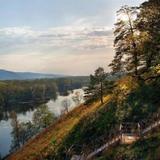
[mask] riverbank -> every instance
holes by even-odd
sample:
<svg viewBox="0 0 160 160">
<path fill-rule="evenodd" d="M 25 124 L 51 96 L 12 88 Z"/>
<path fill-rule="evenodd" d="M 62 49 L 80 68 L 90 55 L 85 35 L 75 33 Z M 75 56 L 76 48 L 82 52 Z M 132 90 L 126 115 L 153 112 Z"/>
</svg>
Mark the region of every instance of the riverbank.
<svg viewBox="0 0 160 160">
<path fill-rule="evenodd" d="M 13 139 L 11 134 L 12 130 L 11 121 L 9 117 L 9 112 L 7 112 L 5 117 L 7 117 L 0 121 L 0 153 L 2 157 L 6 156 L 9 153 L 12 142 Z M 61 111 L 63 108 L 62 102 L 66 99 L 70 101 L 70 105 L 68 109 L 71 110 L 75 107 L 76 107 L 76 105 L 73 100 L 72 97 L 76 95 L 74 94 L 77 92 L 81 94 L 83 97 L 83 93 L 84 94 L 82 89 L 75 89 L 75 90 L 66 96 L 58 95 L 56 100 L 50 100 L 47 102 L 44 103 L 48 106 L 49 111 L 55 115 L 56 117 L 60 116 L 61 112 Z M 39 107 L 40 106 L 31 104 L 33 105 L 28 106 L 28 104 L 24 104 L 19 108 L 24 110 L 19 110 L 17 106 L 17 109 L 15 105 L 15 110 L 14 110 L 17 114 L 18 120 L 21 122 L 25 122 L 32 121 L 32 118 L 34 113 Z M 83 99 L 80 101 L 83 102 Z"/>
<path fill-rule="evenodd" d="M 78 107 L 77 107 L 67 114 L 63 116 L 54 124 L 38 135 L 33 139 L 31 140 L 19 150 L 15 153 L 8 157 L 8 160 L 26 160 L 41 159 L 42 157 L 44 158 L 55 150 L 59 149 L 58 148 L 58 146 L 63 140 L 70 132 L 79 121 L 84 117 L 86 117 L 91 114 L 97 111 L 101 105 L 100 106 L 100 102 L 97 102 L 89 106 L 83 105 L 83 104 Z M 106 102 L 110 100 L 110 98 L 109 96 L 105 98 L 105 100 Z"/>
</svg>

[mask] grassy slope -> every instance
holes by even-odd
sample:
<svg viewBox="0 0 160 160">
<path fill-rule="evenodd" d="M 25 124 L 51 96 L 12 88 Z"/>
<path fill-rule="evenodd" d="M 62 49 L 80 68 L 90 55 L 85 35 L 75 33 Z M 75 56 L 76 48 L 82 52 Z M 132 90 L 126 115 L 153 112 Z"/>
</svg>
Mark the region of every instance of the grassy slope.
<svg viewBox="0 0 160 160">
<path fill-rule="evenodd" d="M 82 118 L 79 122 L 71 131 L 69 135 L 67 135 L 59 147 L 59 149 L 56 153 L 56 155 L 52 154 L 48 159 L 54 159 L 59 160 L 66 159 L 70 159 L 73 154 L 77 154 L 88 153 L 92 152 L 95 148 L 100 147 L 105 142 L 108 137 L 108 136 L 112 131 L 113 127 L 114 129 L 116 124 L 116 120 L 114 117 L 115 109 L 112 105 L 111 100 L 109 103 L 105 104 L 101 107 L 95 112 L 91 114 L 90 114 L 86 117 Z M 69 149 L 70 147 L 71 149 L 70 153 L 66 153 L 66 149 Z"/>
<path fill-rule="evenodd" d="M 65 137 L 58 150 L 57 155 L 52 154 L 48 159 L 53 159 L 60 160 L 66 158 L 70 159 L 71 155 L 76 154 L 89 153 L 93 151 L 94 149 L 99 147 L 104 144 L 111 135 L 115 133 L 117 127 L 122 120 L 126 120 L 128 122 L 138 122 L 142 120 L 146 120 L 154 114 L 158 109 L 160 104 L 159 93 L 160 95 L 159 85 L 154 84 L 150 84 L 138 85 L 133 79 L 129 77 L 125 77 L 119 81 L 116 89 L 115 89 L 110 102 L 106 104 L 94 113 L 89 115 L 89 116 L 84 118 L 71 130 L 70 134 Z M 66 150 L 70 148 L 72 148 L 71 153 L 67 153 Z M 115 100 L 115 94 L 117 98 Z"/>
<path fill-rule="evenodd" d="M 84 117 L 86 117 L 92 113 L 96 112 L 96 110 L 100 107 L 100 103 L 98 102 L 95 103 L 89 106 L 86 106 L 82 105 L 76 108 L 71 112 L 67 115 L 63 117 L 56 123 L 51 126 L 47 129 L 31 140 L 26 144 L 20 150 L 13 154 L 7 159 L 12 160 L 30 160 L 41 159 L 43 156 L 43 160 L 48 154 L 52 153 L 55 148 L 53 148 L 53 146 L 52 142 L 54 138 L 56 141 L 56 147 L 59 146 L 59 145 L 62 141 L 71 131 L 78 122 Z M 105 102 L 109 101 L 110 97 L 108 96 L 105 98 Z"/>
<path fill-rule="evenodd" d="M 114 91 L 114 95 L 106 97 L 106 101 L 107 103 L 100 107 L 100 103 L 96 103 L 89 106 L 81 106 L 75 109 L 60 121 L 55 124 L 42 133 L 36 138 L 32 140 L 27 144 L 19 151 L 11 156 L 10 159 L 15 160 L 20 160 L 27 159 L 25 160 L 35 159 L 41 159 L 41 155 L 49 159 L 61 160 L 65 158 L 70 158 L 74 154 L 81 154 L 81 152 L 89 153 L 106 142 L 107 138 L 109 138 L 110 134 L 114 133 L 116 126 L 121 120 L 132 121 L 139 121 L 142 119 L 148 119 L 152 114 L 156 112 L 159 107 L 160 103 L 159 97 L 160 91 L 160 82 L 151 84 L 137 85 L 135 81 L 131 77 L 127 77 L 122 79 L 117 83 L 117 87 Z M 138 150 L 142 146 L 148 147 L 145 141 L 141 141 Z M 66 154 L 66 148 L 67 150 L 73 146 L 70 155 Z M 126 146 L 119 146 L 122 147 L 126 147 L 121 149 L 123 154 L 124 151 L 128 152 Z M 56 140 L 56 147 L 53 147 L 52 140 Z M 127 154 L 132 156 L 133 149 Z M 120 158 L 114 158 L 117 160 L 121 160 Z M 127 160 L 133 160 L 133 157 L 131 158 Z M 56 150 L 54 153 L 54 148 Z M 121 158 L 126 160 L 126 158 Z M 107 157 L 105 156 L 103 159 Z"/>
</svg>

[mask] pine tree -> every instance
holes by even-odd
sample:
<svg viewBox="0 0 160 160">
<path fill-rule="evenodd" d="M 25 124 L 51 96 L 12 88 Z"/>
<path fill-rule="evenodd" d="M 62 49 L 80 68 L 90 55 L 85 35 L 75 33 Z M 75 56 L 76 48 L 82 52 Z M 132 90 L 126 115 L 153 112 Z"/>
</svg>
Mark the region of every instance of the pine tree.
<svg viewBox="0 0 160 160">
<path fill-rule="evenodd" d="M 102 105 L 104 102 L 103 98 L 105 91 L 105 90 L 106 74 L 103 68 L 102 67 L 98 67 L 100 68 L 96 69 L 94 75 L 90 75 L 90 82 L 89 86 L 85 89 L 85 95 L 86 101 L 93 101 L 99 99 L 101 102 Z"/>
<path fill-rule="evenodd" d="M 141 52 L 143 56 L 143 73 L 154 71 L 152 70 L 158 67 L 157 66 L 160 64 L 160 1 L 158 0 L 150 0 L 148 1 L 143 3 L 140 7 L 140 11 L 137 18 L 137 27 L 139 31 L 142 38 L 142 47 Z"/>
<path fill-rule="evenodd" d="M 111 64 L 109 65 L 114 73 L 122 71 L 135 73 L 133 74 L 136 76 L 138 76 L 139 59 L 138 46 L 138 32 L 135 26 L 135 20 L 138 13 L 138 11 L 137 7 L 133 7 L 123 6 L 117 13 L 118 17 L 119 17 L 116 24 L 115 25 L 115 32 L 114 30 L 115 37 L 114 44 L 116 53 L 114 58 Z"/>
</svg>

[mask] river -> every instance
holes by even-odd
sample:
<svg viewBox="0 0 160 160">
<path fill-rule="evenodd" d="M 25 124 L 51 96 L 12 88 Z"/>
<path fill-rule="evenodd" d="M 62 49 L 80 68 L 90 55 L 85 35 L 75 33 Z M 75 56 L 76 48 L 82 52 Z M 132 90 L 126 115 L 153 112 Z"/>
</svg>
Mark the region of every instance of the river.
<svg viewBox="0 0 160 160">
<path fill-rule="evenodd" d="M 12 140 L 11 131 L 12 133 L 11 120 L 9 119 L 5 120 L 1 120 L 0 123 L 0 156 L 3 157 L 10 153 L 9 152 Z M 74 94 L 78 91 L 83 98 L 84 93 L 82 89 L 76 89 L 72 91 L 74 92 L 70 92 L 69 95 L 65 96 L 63 96 L 59 95 L 55 101 L 51 100 L 50 100 L 46 103 L 50 111 L 56 115 L 56 116 L 60 116 L 63 105 L 62 107 L 62 101 L 67 98 L 69 101 L 70 99 L 70 105 L 69 110 L 71 110 L 76 107 L 76 105 L 72 98 L 72 97 L 76 95 Z M 22 122 L 32 121 L 31 120 L 33 115 L 36 110 L 37 109 L 31 110 L 31 109 L 27 111 L 22 113 L 17 113 L 18 120 Z M 83 99 L 81 99 L 81 104 L 83 101 Z"/>
</svg>

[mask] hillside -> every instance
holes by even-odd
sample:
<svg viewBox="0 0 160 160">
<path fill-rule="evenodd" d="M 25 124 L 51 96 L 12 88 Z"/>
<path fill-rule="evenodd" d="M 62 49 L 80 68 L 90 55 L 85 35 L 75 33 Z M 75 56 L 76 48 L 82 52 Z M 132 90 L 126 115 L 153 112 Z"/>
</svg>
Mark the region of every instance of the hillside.
<svg viewBox="0 0 160 160">
<path fill-rule="evenodd" d="M 141 139 L 135 143 L 134 143 L 131 145 L 123 145 L 115 146 L 111 148 L 107 151 L 102 153 L 102 154 L 97 157 L 94 158 L 94 160 L 121 160 L 125 159 L 130 160 L 136 159 L 137 160 L 143 159 L 144 160 L 159 160 L 160 158 L 160 134 L 159 130 L 155 130 L 154 132 L 147 137 L 143 139 Z"/>
<path fill-rule="evenodd" d="M 4 70 L 1 69 L 0 72 L 0 80 L 22 80 L 33 79 L 37 79 L 52 78 L 56 78 L 65 77 L 64 75 L 52 74 L 35 73 L 29 72 L 16 72 Z"/>
<path fill-rule="evenodd" d="M 21 160 L 25 159 L 29 160 L 36 159 L 41 159 L 41 158 L 61 160 L 65 158 L 70 159 L 74 154 L 79 155 L 83 153 L 88 154 L 92 152 L 97 148 L 104 144 L 111 136 L 115 134 L 120 123 L 125 122 L 137 122 L 146 121 L 155 115 L 159 109 L 160 103 L 159 96 L 160 94 L 159 81 L 149 82 L 143 85 L 138 83 L 134 78 L 130 77 L 124 77 L 116 82 L 116 86 L 112 94 L 106 96 L 104 105 L 102 105 L 98 102 L 88 105 L 82 105 L 76 108 L 71 112 L 63 117 L 57 122 L 51 126 L 35 138 L 31 140 L 20 150 L 15 153 L 8 158 L 11 160 Z M 149 140 L 146 139 L 136 143 L 138 146 L 144 144 L 144 147 L 148 148 L 148 144 L 144 142 Z M 111 155 L 107 153 L 102 158 L 106 157 Z M 157 142 L 155 147 L 160 146 Z M 120 152 L 114 151 L 118 154 Z M 146 152 L 144 149 L 144 153 Z"/>
<path fill-rule="evenodd" d="M 155 116 L 160 108 L 159 109 L 160 103 L 159 97 L 160 93 L 159 86 L 157 83 L 138 84 L 135 80 L 130 77 L 125 77 L 117 82 L 117 87 L 115 88 L 111 97 L 111 101 L 98 110 L 93 114 L 81 120 L 79 124 L 75 126 L 71 133 L 65 139 L 59 149 L 57 156 L 53 156 L 52 158 L 61 159 L 65 156 L 70 157 L 66 153 L 65 148 L 69 148 L 73 146 L 72 150 L 72 154 L 81 155 L 82 153 L 87 154 L 91 153 L 97 148 L 101 146 L 107 142 L 112 136 L 117 134 L 117 130 L 119 127 L 120 123 L 125 122 L 131 122 L 135 123 L 142 122 L 146 122 Z"/>
<path fill-rule="evenodd" d="M 37 136 L 29 141 L 28 143 L 24 145 L 24 147 L 15 153 L 8 157 L 9 160 L 27 160 L 40 159 L 46 157 L 59 148 L 59 145 L 70 132 L 79 122 L 82 118 L 86 117 L 91 114 L 95 112 L 99 109 L 100 105 L 100 103 L 99 102 L 92 104 L 93 105 L 87 107 L 84 105 L 82 105 L 76 108 L 68 114 L 62 117 L 54 124 L 45 130 Z M 109 101 L 110 97 L 109 96 L 105 98 L 105 102 L 107 103 Z"/>
</svg>

